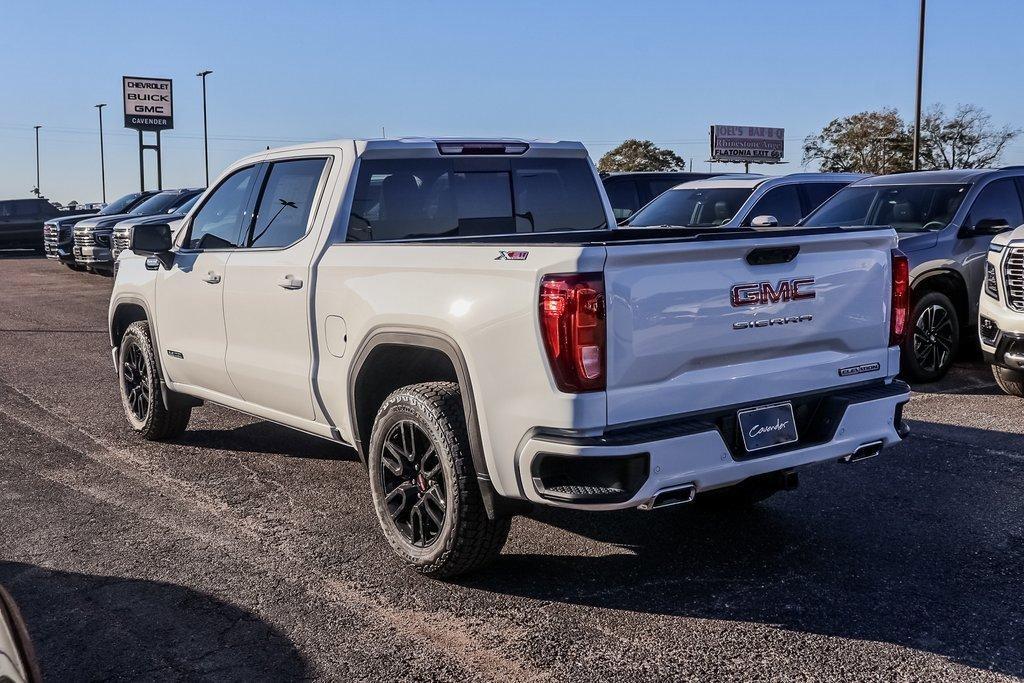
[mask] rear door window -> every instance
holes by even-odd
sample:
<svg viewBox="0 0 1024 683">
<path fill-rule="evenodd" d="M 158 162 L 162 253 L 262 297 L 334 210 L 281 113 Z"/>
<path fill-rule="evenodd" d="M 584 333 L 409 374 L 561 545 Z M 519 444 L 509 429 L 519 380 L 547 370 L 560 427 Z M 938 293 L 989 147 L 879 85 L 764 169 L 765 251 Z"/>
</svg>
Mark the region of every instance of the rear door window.
<svg viewBox="0 0 1024 683">
<path fill-rule="evenodd" d="M 604 209 L 591 168 L 586 159 L 537 158 L 454 157 L 414 159 L 361 159 L 347 234 L 347 241 L 370 241 L 510 234 L 520 232 L 598 229 L 606 227 Z"/>
<path fill-rule="evenodd" d="M 846 185 L 846 183 L 819 183 L 815 182 L 813 183 L 806 183 L 802 185 L 805 196 L 807 200 L 807 206 L 808 212 L 812 211 Z"/>
</svg>

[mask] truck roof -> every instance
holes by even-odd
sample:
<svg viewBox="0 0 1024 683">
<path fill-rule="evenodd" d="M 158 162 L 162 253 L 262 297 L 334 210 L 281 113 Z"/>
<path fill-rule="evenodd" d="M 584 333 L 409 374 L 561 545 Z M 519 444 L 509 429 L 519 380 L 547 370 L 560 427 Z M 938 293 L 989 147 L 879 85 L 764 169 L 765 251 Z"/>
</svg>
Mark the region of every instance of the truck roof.
<svg viewBox="0 0 1024 683">
<path fill-rule="evenodd" d="M 462 143 L 469 145 L 528 145 L 527 154 L 536 151 L 555 154 L 559 156 L 587 156 L 587 150 L 581 142 L 508 137 L 465 137 L 443 136 L 438 137 L 364 138 L 344 138 L 304 143 L 276 148 L 251 155 L 242 160 L 257 160 L 270 153 L 281 152 L 299 152 L 326 147 L 356 148 L 358 154 L 362 155 L 368 152 L 385 156 L 391 153 L 397 153 L 402 156 L 438 156 L 440 144 L 456 145 Z M 519 156 L 523 154 L 510 154 L 508 156 Z"/>
</svg>

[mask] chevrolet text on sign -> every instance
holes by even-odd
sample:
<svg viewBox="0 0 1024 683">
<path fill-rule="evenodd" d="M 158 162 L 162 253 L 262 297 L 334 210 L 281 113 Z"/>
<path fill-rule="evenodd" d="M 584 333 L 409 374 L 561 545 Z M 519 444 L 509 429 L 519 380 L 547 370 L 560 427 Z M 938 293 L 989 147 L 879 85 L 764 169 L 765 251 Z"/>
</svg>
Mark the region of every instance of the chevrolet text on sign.
<svg viewBox="0 0 1024 683">
<path fill-rule="evenodd" d="M 777 128 L 744 126 L 712 125 L 711 130 L 711 160 L 715 161 L 772 163 L 782 161 L 784 153 L 784 128 Z"/>
<path fill-rule="evenodd" d="M 125 76 L 123 82 L 125 127 L 140 130 L 154 131 L 173 128 L 173 116 L 172 83 L 171 79 L 150 78 Z"/>
</svg>

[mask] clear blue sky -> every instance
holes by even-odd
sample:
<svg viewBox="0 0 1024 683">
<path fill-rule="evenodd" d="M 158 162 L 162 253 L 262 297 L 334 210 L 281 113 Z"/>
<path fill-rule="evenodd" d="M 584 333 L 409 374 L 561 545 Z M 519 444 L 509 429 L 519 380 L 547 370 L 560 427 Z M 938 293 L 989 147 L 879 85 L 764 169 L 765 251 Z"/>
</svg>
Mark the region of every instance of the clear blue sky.
<svg viewBox="0 0 1024 683">
<path fill-rule="evenodd" d="M 164 136 L 164 187 L 203 184 L 200 69 L 214 69 L 208 80 L 212 175 L 240 156 L 266 147 L 313 139 L 388 135 L 503 135 L 583 140 L 595 159 L 626 137 L 648 138 L 700 163 L 707 158 L 707 126 L 712 123 L 781 126 L 787 129 L 787 159 L 793 163 L 766 172 L 800 170 L 800 140 L 836 116 L 890 105 L 912 116 L 918 0 L 665 1 L 370 2 L 105 2 L 4 0 L 0 54 L 0 198 L 26 196 L 35 183 L 33 125 L 41 123 L 42 191 L 59 202 L 99 200 L 100 191 L 96 102 L 106 102 L 108 199 L 138 188 L 137 135 L 121 126 L 121 75 L 173 77 L 176 128 Z M 1013 0 L 929 0 L 924 102 L 976 103 L 989 111 L 997 125 L 1024 126 L 1024 91 L 1022 85 L 1024 3 Z M 1024 164 L 1024 141 L 1017 141 L 1004 161 Z M 156 180 L 152 160 L 146 174 Z"/>
</svg>

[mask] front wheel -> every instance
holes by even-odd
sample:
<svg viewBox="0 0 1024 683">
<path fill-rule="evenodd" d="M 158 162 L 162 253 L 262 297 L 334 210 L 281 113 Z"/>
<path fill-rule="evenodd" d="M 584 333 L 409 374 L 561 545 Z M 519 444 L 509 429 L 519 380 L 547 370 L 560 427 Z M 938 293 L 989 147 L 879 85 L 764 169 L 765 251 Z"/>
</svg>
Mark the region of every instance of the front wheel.
<svg viewBox="0 0 1024 683">
<path fill-rule="evenodd" d="M 996 382 L 1002 391 L 1009 395 L 1024 398 L 1024 373 L 993 365 L 992 370 Z"/>
<path fill-rule="evenodd" d="M 183 405 L 165 406 L 159 387 L 159 373 L 150 337 L 148 322 L 139 320 L 129 326 L 121 341 L 118 357 L 118 377 L 123 408 L 127 419 L 132 428 L 147 440 L 165 440 L 180 436 L 186 429 L 191 413 L 191 406 Z"/>
<path fill-rule="evenodd" d="M 451 382 L 431 382 L 404 387 L 393 392 L 383 403 L 376 416 L 367 453 L 371 493 L 379 523 L 388 542 L 399 556 L 421 573 L 437 577 L 452 577 L 481 567 L 500 553 L 510 529 L 510 516 L 489 519 L 484 508 L 472 462 L 459 385 Z"/>
<path fill-rule="evenodd" d="M 910 321 L 910 328 L 901 350 L 903 370 L 911 379 L 921 382 L 931 382 L 939 380 L 948 372 L 959 349 L 960 322 L 956 310 L 951 301 L 946 295 L 939 292 L 929 292 L 918 299 L 911 312 Z"/>
</svg>

